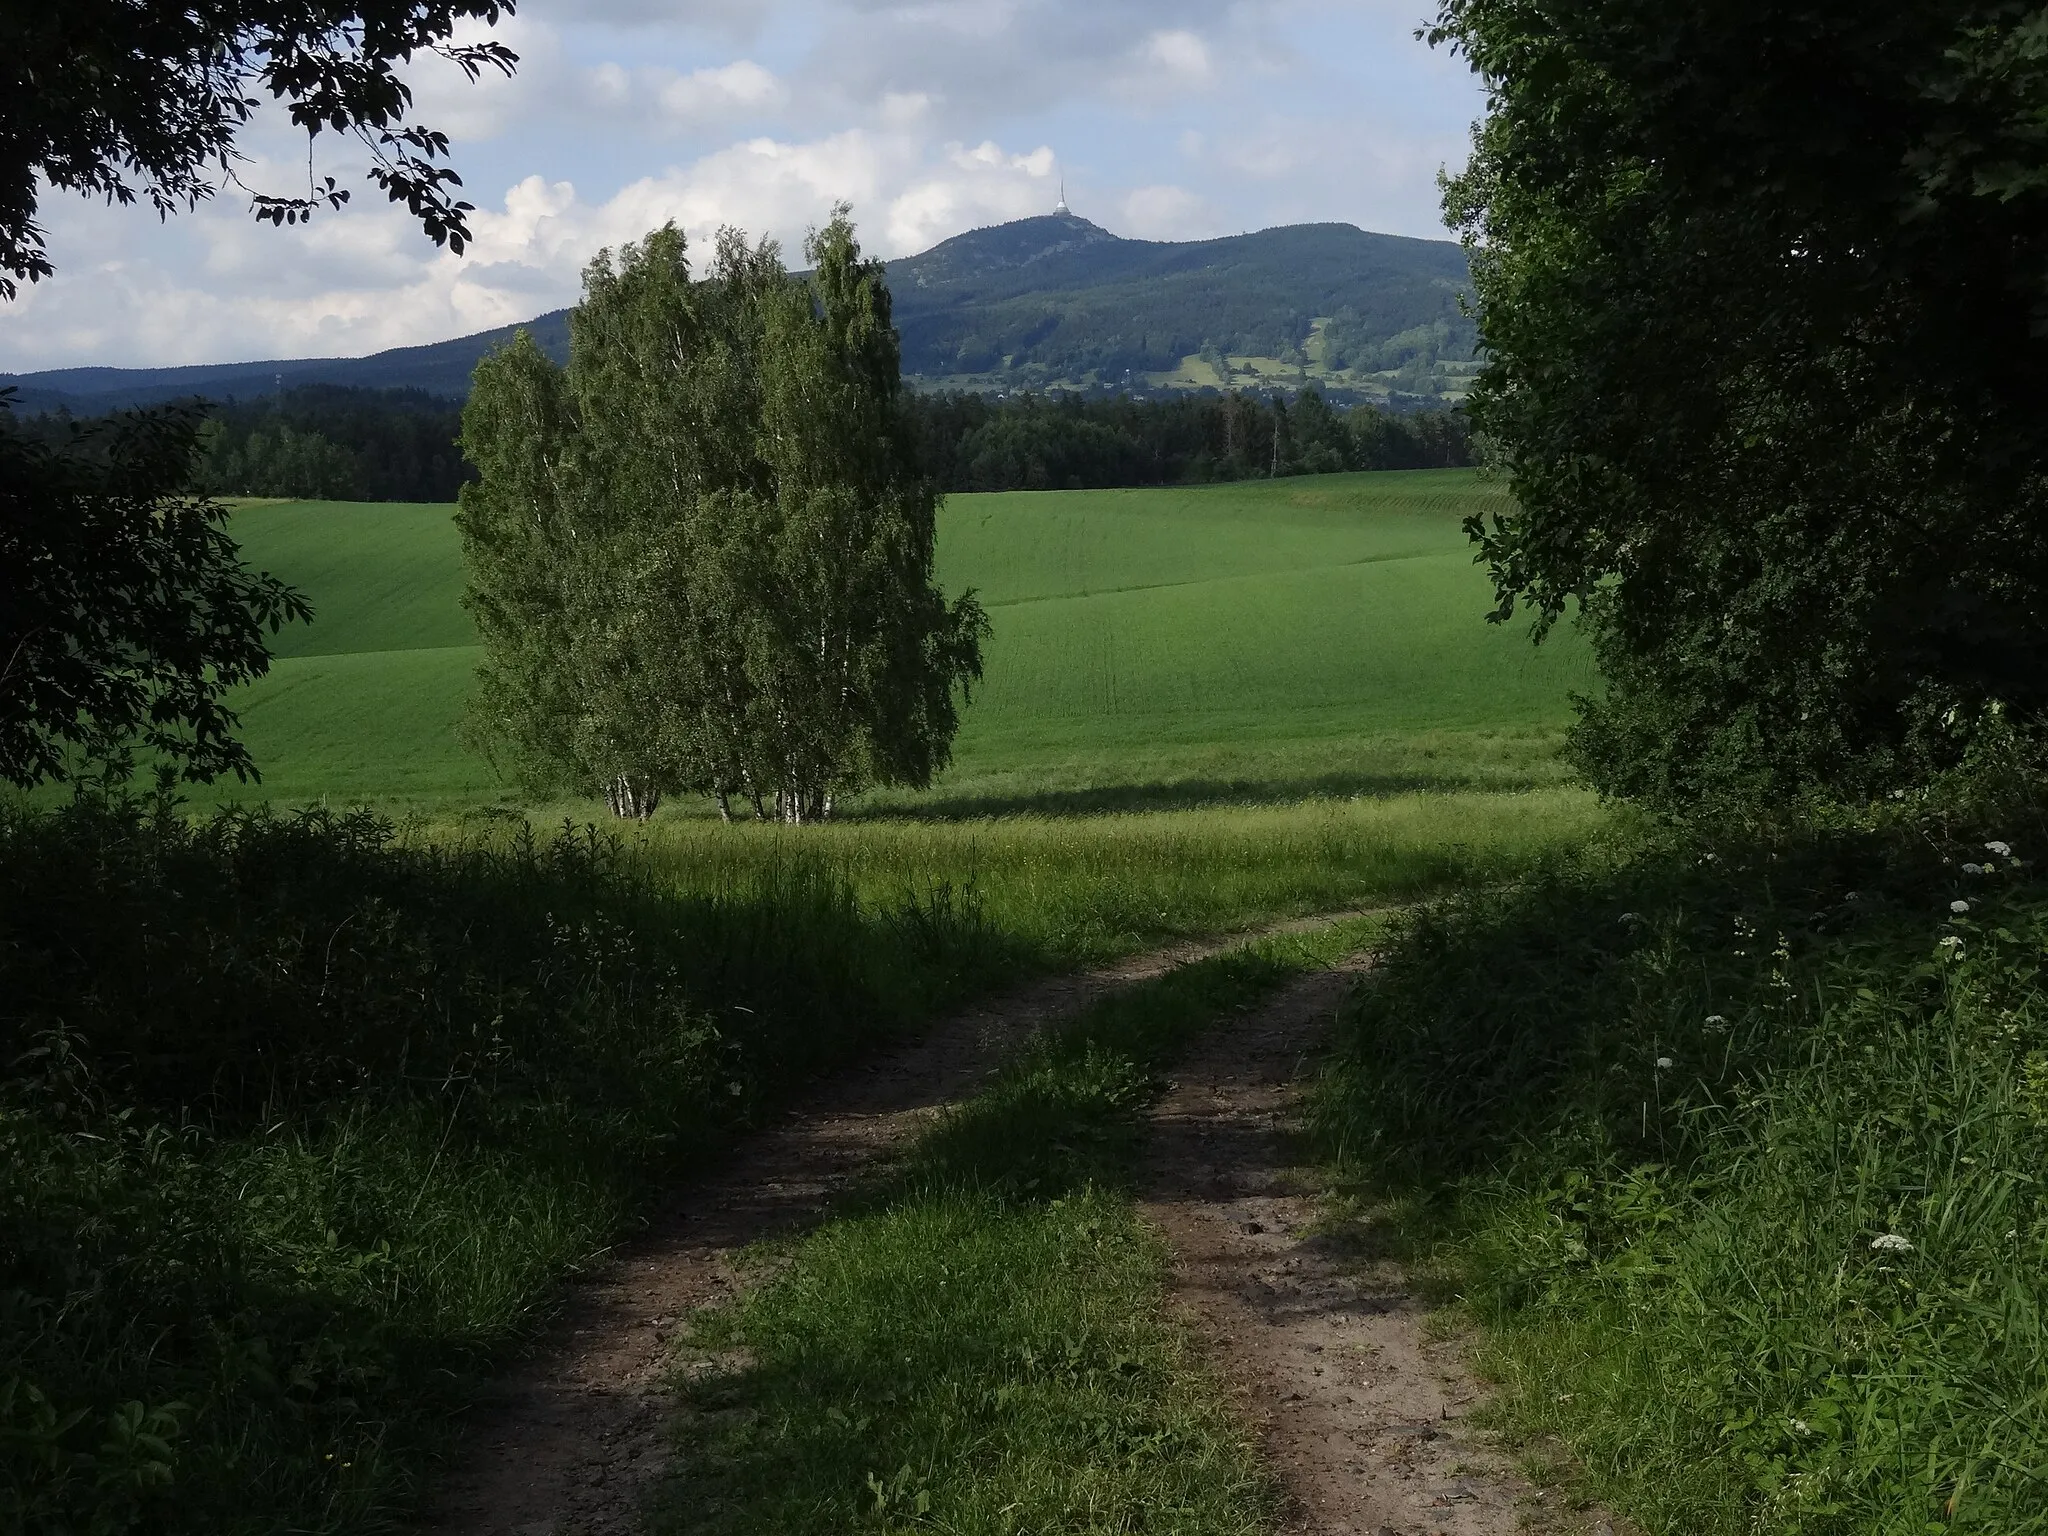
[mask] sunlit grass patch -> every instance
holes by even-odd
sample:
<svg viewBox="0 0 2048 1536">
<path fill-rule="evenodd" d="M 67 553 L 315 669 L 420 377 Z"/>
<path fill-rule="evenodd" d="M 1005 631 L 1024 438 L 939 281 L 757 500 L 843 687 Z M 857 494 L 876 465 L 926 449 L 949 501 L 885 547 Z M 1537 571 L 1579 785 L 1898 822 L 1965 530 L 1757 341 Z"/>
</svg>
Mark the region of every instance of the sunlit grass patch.
<svg viewBox="0 0 2048 1536">
<path fill-rule="evenodd" d="M 788 858 L 814 858 L 868 900 L 893 901 L 942 889 L 971 894 L 988 923 L 1056 961 L 1099 958 L 1163 939 L 1229 930 L 1276 918 L 1407 901 L 1470 884 L 1487 884 L 1526 871 L 1546 857 L 1602 834 L 1611 820 L 1586 791 L 1560 788 L 1509 794 L 1419 794 L 1290 805 L 1065 817 L 1016 816 L 964 822 L 877 820 L 797 828 L 658 821 L 636 845 L 649 865 L 686 889 L 740 883 Z"/>
</svg>

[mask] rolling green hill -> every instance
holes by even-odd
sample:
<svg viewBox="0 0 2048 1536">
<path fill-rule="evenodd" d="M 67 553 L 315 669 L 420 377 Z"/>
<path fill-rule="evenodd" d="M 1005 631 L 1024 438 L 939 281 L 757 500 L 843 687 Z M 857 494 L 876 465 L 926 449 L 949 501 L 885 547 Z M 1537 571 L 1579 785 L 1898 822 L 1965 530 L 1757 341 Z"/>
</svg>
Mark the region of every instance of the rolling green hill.
<svg viewBox="0 0 2048 1536">
<path fill-rule="evenodd" d="M 1460 531 L 1460 520 L 1494 496 L 1466 471 L 1326 476 L 1181 489 L 954 496 L 942 512 L 939 576 L 949 591 L 975 586 L 992 614 L 987 677 L 966 717 L 954 768 L 930 794 L 881 796 L 880 804 L 936 811 L 1282 798 L 1441 783 L 1531 783 L 1556 777 L 1547 761 L 1574 691 L 1591 678 L 1583 648 L 1567 633 L 1542 648 L 1482 620 L 1489 592 Z M 249 561 L 302 585 L 318 608 L 315 624 L 279 636 L 274 672 L 240 699 L 248 740 L 265 775 L 261 797 L 452 804 L 512 794 L 455 731 L 478 655 L 458 599 L 463 577 L 449 507 L 298 502 L 245 508 L 234 521 Z M 222 786 L 219 798 L 251 798 L 250 788 Z"/>
<path fill-rule="evenodd" d="M 1328 390 L 1360 396 L 1458 394 L 1469 371 L 1474 331 L 1458 305 L 1467 265 L 1457 244 L 1368 233 L 1343 223 L 1287 226 L 1216 240 L 1177 243 L 1124 239 L 1072 214 L 1054 214 L 969 232 L 888 266 L 907 375 L 914 387 L 1007 390 L 1068 386 L 1169 389 L 1316 381 Z M 146 369 L 74 368 L 0 377 L 26 411 L 64 407 L 79 415 L 199 394 L 215 400 L 264 398 L 283 388 L 322 383 L 374 389 L 405 387 L 451 397 L 465 396 L 476 361 L 524 327 L 558 360 L 567 357 L 567 310 L 556 310 L 518 326 L 359 358 L 283 360 Z"/>
</svg>

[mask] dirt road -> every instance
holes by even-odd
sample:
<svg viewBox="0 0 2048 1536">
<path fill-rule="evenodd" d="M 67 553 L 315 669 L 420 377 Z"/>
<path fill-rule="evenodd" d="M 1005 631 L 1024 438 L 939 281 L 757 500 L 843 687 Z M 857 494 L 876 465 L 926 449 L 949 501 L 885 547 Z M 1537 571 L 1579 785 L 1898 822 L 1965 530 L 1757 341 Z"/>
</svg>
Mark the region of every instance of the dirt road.
<svg viewBox="0 0 2048 1536">
<path fill-rule="evenodd" d="M 1292 1130 L 1303 1079 L 1364 959 L 1304 979 L 1206 1037 L 1154 1111 L 1155 1131 L 1142 1184 L 1144 1213 L 1165 1233 L 1177 1257 L 1172 1290 L 1186 1320 L 1259 1436 L 1284 1491 L 1283 1536 L 1467 1536 L 1614 1531 L 1602 1514 L 1561 1510 L 1557 1493 L 1532 1487 L 1466 1421 L 1482 1394 L 1453 1343 L 1433 1339 L 1424 1306 L 1397 1265 L 1363 1263 L 1317 1232 L 1320 1207 Z"/>
<path fill-rule="evenodd" d="M 1179 1255 L 1173 1288 L 1185 1317 L 1262 1438 L 1287 1494 L 1286 1536 L 1363 1532 L 1367 1536 L 1502 1536 L 1518 1530 L 1595 1530 L 1588 1520 L 1555 1515 L 1462 1422 L 1478 1393 L 1451 1347 L 1430 1342 L 1421 1305 L 1392 1268 L 1360 1270 L 1311 1235 L 1317 1206 L 1298 1175 L 1288 1126 L 1303 1064 L 1318 1045 L 1354 971 L 1341 969 L 1309 976 L 1211 1034 L 1156 1109 L 1156 1135 L 1143 1176 L 1144 1207 Z M 921 1040 L 832 1079 L 654 1212 L 648 1228 L 574 1288 L 555 1327 L 527 1362 L 508 1373 L 479 1408 L 429 1510 L 429 1529 L 455 1536 L 621 1536 L 635 1529 L 643 1496 L 665 1468 L 668 1342 L 694 1309 L 724 1300 L 741 1281 L 733 1259 L 744 1247 L 815 1223 L 835 1194 L 939 1107 L 963 1096 L 1025 1036 L 1111 992 L 1215 952 L 1233 941 L 1175 947 L 1097 971 L 1040 982 L 945 1021 Z"/>
<path fill-rule="evenodd" d="M 1175 946 L 1097 970 L 1038 982 L 947 1019 L 918 1041 L 836 1076 L 787 1111 L 781 1124 L 741 1141 L 717 1170 L 679 1190 L 652 1213 L 649 1226 L 571 1290 L 560 1318 L 530 1359 L 501 1378 L 478 1410 L 428 1509 L 428 1529 L 457 1536 L 614 1536 L 632 1530 L 644 1492 L 663 1469 L 668 1341 L 692 1310 L 728 1297 L 738 1280 L 731 1259 L 746 1246 L 814 1223 L 832 1197 L 881 1153 L 904 1140 L 925 1114 L 964 1095 L 1029 1032 L 1082 1009 L 1101 996 L 1226 948 L 1231 940 Z"/>
</svg>

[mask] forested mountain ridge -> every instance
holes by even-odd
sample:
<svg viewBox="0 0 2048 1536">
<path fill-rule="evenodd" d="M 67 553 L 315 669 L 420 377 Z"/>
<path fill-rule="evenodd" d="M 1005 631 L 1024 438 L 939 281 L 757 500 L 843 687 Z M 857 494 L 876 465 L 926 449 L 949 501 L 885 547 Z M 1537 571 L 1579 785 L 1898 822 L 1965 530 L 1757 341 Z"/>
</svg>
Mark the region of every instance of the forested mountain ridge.
<svg viewBox="0 0 2048 1536">
<path fill-rule="evenodd" d="M 888 266 L 906 377 L 916 387 L 1000 391 L 1058 386 L 1161 391 L 1314 381 L 1332 393 L 1379 399 L 1460 392 L 1473 332 L 1458 303 L 1466 282 L 1465 256 L 1457 244 L 1368 233 L 1344 224 L 1293 225 L 1198 243 L 1127 240 L 1071 214 L 1053 214 L 971 231 Z M 517 325 L 359 358 L 278 360 L 147 369 L 75 368 L 0 376 L 23 410 L 66 408 L 78 415 L 190 396 L 246 400 L 309 384 L 416 389 L 460 399 L 478 359 L 526 328 L 552 357 L 567 356 L 566 309 Z"/>
<path fill-rule="evenodd" d="M 1338 223 L 1295 225 L 1215 240 L 1181 243 L 1122 239 L 1075 215 L 1053 214 L 962 234 L 924 254 L 889 265 L 905 372 L 925 384 L 959 387 L 1056 384 L 1181 388 L 1232 382 L 1218 370 L 1265 377 L 1299 371 L 1337 385 L 1366 383 L 1329 376 L 1398 367 L 1413 355 L 1386 356 L 1401 335 L 1441 328 L 1442 335 L 1412 349 L 1459 362 L 1471 356 L 1471 328 L 1458 303 L 1468 277 L 1464 253 L 1455 243 L 1374 234 Z"/>
</svg>

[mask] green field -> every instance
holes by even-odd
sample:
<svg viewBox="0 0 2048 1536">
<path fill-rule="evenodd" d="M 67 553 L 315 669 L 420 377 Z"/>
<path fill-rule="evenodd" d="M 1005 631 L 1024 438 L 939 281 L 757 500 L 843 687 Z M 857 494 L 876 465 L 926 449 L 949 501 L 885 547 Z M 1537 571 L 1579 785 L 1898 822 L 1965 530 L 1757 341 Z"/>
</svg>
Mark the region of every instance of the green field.
<svg viewBox="0 0 2048 1536">
<path fill-rule="evenodd" d="M 977 588 L 993 619 L 986 679 L 965 719 L 953 768 L 931 793 L 876 797 L 871 806 L 930 813 L 1105 809 L 1437 787 L 1519 787 L 1558 781 L 1551 756 L 1572 693 L 1592 678 L 1586 649 L 1568 632 L 1536 649 L 1520 629 L 1484 623 L 1489 591 L 1459 524 L 1499 498 L 1469 471 L 1356 474 L 1189 488 L 953 496 L 942 511 L 938 577 L 948 591 Z M 459 742 L 456 730 L 478 655 L 458 600 L 464 578 L 449 507 L 294 502 L 246 507 L 233 520 L 248 561 L 302 586 L 317 607 L 315 623 L 277 636 L 274 672 L 237 701 L 264 782 L 215 790 L 218 798 L 434 806 L 516 797 L 510 785 Z"/>
</svg>

